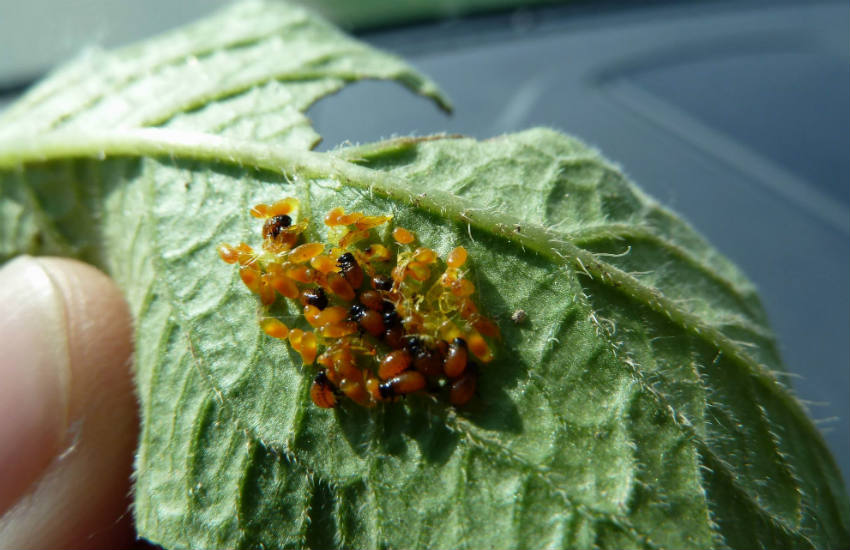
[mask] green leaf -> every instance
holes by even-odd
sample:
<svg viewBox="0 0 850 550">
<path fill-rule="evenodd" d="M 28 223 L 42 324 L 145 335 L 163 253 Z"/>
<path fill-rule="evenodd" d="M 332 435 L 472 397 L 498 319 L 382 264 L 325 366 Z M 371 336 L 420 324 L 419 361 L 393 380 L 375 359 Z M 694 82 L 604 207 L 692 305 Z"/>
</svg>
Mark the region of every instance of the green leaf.
<svg viewBox="0 0 850 550">
<path fill-rule="evenodd" d="M 752 284 L 682 221 L 647 197 L 599 154 L 572 138 L 541 128 L 482 142 L 445 136 L 400 139 L 327 153 L 309 152 L 317 137 L 302 112 L 313 102 L 359 78 L 392 78 L 446 106 L 435 85 L 399 61 L 346 37 L 306 12 L 278 3 L 247 3 L 177 32 L 119 52 L 90 54 L 52 76 L 0 117 L 0 261 L 21 253 L 61 254 L 85 259 L 108 271 L 122 286 L 136 318 L 136 376 L 144 423 L 136 462 L 135 517 L 140 535 L 166 547 L 330 546 L 361 547 L 846 547 L 850 542 L 850 509 L 842 481 L 821 436 L 776 374 L 783 367 Z M 335 205 L 376 214 L 389 213 L 443 255 L 458 244 L 467 247 L 480 305 L 503 329 L 496 359 L 482 372 L 479 395 L 461 410 L 419 395 L 369 411 L 347 403 L 332 411 L 315 408 L 307 397 L 312 373 L 284 343 L 264 337 L 257 324 L 258 302 L 214 251 L 219 242 L 253 241 L 259 228 L 247 208 L 287 196 L 297 196 L 314 220 Z M 509 320 L 519 308 L 529 315 L 522 325 Z"/>
</svg>

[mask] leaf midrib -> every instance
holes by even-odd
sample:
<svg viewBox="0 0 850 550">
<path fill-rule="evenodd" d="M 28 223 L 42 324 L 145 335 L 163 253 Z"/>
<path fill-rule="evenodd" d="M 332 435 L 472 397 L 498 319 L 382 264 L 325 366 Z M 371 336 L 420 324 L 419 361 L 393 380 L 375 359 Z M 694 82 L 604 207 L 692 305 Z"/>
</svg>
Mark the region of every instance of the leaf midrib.
<svg viewBox="0 0 850 550">
<path fill-rule="evenodd" d="M 768 369 L 756 362 L 727 337 L 652 288 L 645 286 L 637 279 L 565 239 L 565 235 L 526 222 L 508 213 L 498 213 L 472 204 L 466 199 L 440 191 L 417 194 L 409 189 L 406 182 L 390 174 L 355 165 L 328 154 L 270 146 L 203 133 L 159 128 L 103 131 L 57 131 L 41 137 L 25 137 L 9 143 L 0 142 L 0 169 L 21 169 L 27 164 L 82 157 L 104 158 L 108 156 L 133 157 L 167 157 L 228 164 L 309 178 L 331 178 L 342 184 L 371 191 L 431 214 L 465 224 L 540 254 L 556 264 L 572 267 L 579 273 L 596 279 L 667 318 L 685 330 L 722 352 L 761 384 L 790 411 L 815 440 L 823 444 L 821 435 L 811 426 L 803 409 Z M 787 525 L 765 509 L 765 516 L 787 529 Z M 702 451 L 715 454 L 694 434 Z"/>
<path fill-rule="evenodd" d="M 735 359 L 775 390 L 779 382 L 771 372 L 754 361 L 730 339 L 629 274 L 600 259 L 597 255 L 570 242 L 571 236 L 530 224 L 508 213 L 498 213 L 498 222 L 492 210 L 475 206 L 465 199 L 442 191 L 432 191 L 418 194 L 409 189 L 406 182 L 392 175 L 352 164 L 327 154 L 271 146 L 198 132 L 156 128 L 103 131 L 57 131 L 41 137 L 26 137 L 0 144 L 0 168 L 21 169 L 25 164 L 80 157 L 126 156 L 130 157 L 159 156 L 224 163 L 285 174 L 297 174 L 309 178 L 332 178 L 356 188 L 363 188 L 438 216 L 466 224 L 534 251 L 558 264 L 569 264 L 591 278 L 595 275 L 605 284 L 622 291 L 627 289 L 634 292 L 624 294 L 641 302 Z"/>
<path fill-rule="evenodd" d="M 757 315 L 752 306 L 745 301 L 755 293 L 753 288 L 740 289 L 736 284 L 719 274 L 698 257 L 686 249 L 666 239 L 654 232 L 644 227 L 622 223 L 603 223 L 592 225 L 586 228 L 566 233 L 565 237 L 579 247 L 585 249 L 591 244 L 598 240 L 613 238 L 627 241 L 634 240 L 642 240 L 660 248 L 669 253 L 677 259 L 696 269 L 712 282 L 717 284 L 726 290 L 730 295 L 734 296 L 736 305 L 748 314 L 747 329 L 764 338 L 772 339 L 772 335 L 765 329 L 751 321 Z M 596 256 L 601 257 L 601 253 Z"/>
</svg>

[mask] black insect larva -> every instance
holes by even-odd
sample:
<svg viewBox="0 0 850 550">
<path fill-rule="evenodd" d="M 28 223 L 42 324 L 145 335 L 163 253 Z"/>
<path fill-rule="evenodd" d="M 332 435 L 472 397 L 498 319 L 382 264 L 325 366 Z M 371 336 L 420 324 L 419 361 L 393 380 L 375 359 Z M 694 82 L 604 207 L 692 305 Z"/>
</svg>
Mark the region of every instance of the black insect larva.
<svg viewBox="0 0 850 550">
<path fill-rule="evenodd" d="M 277 239 L 282 231 L 292 225 L 292 218 L 288 215 L 278 215 L 267 219 L 263 227 L 263 237 L 266 238 Z"/>
<path fill-rule="evenodd" d="M 389 399 L 397 396 L 415 392 L 422 390 L 425 386 L 425 379 L 423 375 L 417 371 L 412 371 L 408 370 L 403 372 L 387 381 L 379 385 L 379 391 L 382 398 Z"/>
<path fill-rule="evenodd" d="M 336 406 L 337 402 L 336 396 L 332 385 L 328 378 L 325 370 L 321 370 L 315 377 L 311 386 L 310 395 L 313 402 L 320 408 L 332 408 Z"/>
<path fill-rule="evenodd" d="M 304 302 L 317 308 L 320 310 L 324 310 L 328 305 L 328 298 L 323 288 L 319 287 L 305 289 L 302 293 L 302 297 Z"/>
<path fill-rule="evenodd" d="M 383 313 L 383 321 L 385 325 L 388 329 L 397 326 L 401 327 L 401 318 L 395 310 L 391 310 Z"/>
<path fill-rule="evenodd" d="M 392 289 L 393 282 L 391 278 L 383 275 L 377 275 L 372 280 L 372 286 L 377 290 L 384 291 L 388 291 Z"/>
<path fill-rule="evenodd" d="M 357 303 L 351 306 L 349 310 L 348 319 L 355 322 L 359 321 L 365 314 L 368 308 L 362 304 Z"/>
<path fill-rule="evenodd" d="M 363 271 L 353 254 L 349 252 L 346 252 L 339 257 L 337 261 L 337 266 L 341 275 L 350 284 L 353 289 L 359 289 L 363 282 L 364 276 Z"/>
<path fill-rule="evenodd" d="M 468 357 L 466 341 L 458 337 L 453 340 L 448 349 L 444 362 L 443 367 L 445 375 L 451 378 L 456 378 L 462 374 L 466 367 Z"/>
</svg>

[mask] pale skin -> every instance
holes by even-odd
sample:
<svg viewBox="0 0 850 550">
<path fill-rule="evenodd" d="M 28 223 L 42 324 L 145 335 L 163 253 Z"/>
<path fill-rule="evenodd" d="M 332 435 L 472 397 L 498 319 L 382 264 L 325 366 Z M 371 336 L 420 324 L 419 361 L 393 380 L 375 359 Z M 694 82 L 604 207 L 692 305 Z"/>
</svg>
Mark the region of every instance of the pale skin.
<svg viewBox="0 0 850 550">
<path fill-rule="evenodd" d="M 128 547 L 136 542 L 129 510 L 132 462 L 138 431 L 137 407 L 132 384 L 132 320 L 121 292 L 109 278 L 89 265 L 68 259 L 19 257 L 0 267 L 0 548 L 15 547 L 63 548 L 78 547 Z"/>
</svg>

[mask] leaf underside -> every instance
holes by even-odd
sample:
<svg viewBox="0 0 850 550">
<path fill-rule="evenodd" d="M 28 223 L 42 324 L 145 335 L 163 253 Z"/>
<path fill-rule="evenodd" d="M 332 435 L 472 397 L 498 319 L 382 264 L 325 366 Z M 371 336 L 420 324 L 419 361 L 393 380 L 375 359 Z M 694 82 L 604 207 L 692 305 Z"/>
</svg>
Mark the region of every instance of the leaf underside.
<svg viewBox="0 0 850 550">
<path fill-rule="evenodd" d="M 0 116 L 0 262 L 20 253 L 66 255 L 90 261 L 109 272 L 124 289 L 136 320 L 136 378 L 142 413 L 142 433 L 136 462 L 135 517 L 140 535 L 166 547 L 329 546 L 362 547 L 846 547 L 850 538 L 847 497 L 831 456 L 803 410 L 776 377 L 783 368 L 754 287 L 685 223 L 647 197 L 593 149 L 553 131 L 539 128 L 482 142 L 455 137 L 405 138 L 325 153 L 309 152 L 319 139 L 303 112 L 317 100 L 363 77 L 395 80 L 447 107 L 438 87 L 397 59 L 356 42 L 305 11 L 279 3 L 242 3 L 197 24 L 115 53 L 91 52 L 53 75 Z M 257 324 L 258 302 L 243 286 L 235 270 L 219 261 L 214 248 L 221 242 L 256 242 L 257 222 L 246 214 L 251 205 L 295 195 L 315 221 L 333 206 L 393 217 L 442 255 L 460 244 L 468 249 L 479 302 L 503 331 L 496 358 L 482 373 L 478 397 L 460 411 L 421 395 L 369 411 L 346 403 L 331 412 L 314 407 L 307 396 L 312 373 L 285 344 L 263 336 Z M 509 317 L 521 308 L 529 319 L 518 326 Z"/>
</svg>

